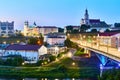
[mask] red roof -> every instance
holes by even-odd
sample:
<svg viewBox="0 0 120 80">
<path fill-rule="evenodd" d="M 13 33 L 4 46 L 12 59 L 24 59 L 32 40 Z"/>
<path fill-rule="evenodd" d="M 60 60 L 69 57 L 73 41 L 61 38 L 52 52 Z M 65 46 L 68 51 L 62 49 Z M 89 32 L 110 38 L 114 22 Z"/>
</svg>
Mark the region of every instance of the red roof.
<svg viewBox="0 0 120 80">
<path fill-rule="evenodd" d="M 92 23 L 100 23 L 100 19 L 90 19 L 89 22 Z"/>
<path fill-rule="evenodd" d="M 38 49 L 42 46 L 36 45 L 25 45 L 13 44 L 14 45 L 10 45 L 5 49 L 8 50 L 27 50 L 34 51 L 38 51 Z"/>
<path fill-rule="evenodd" d="M 111 36 L 117 34 L 119 32 L 106 32 L 102 33 L 99 33 L 99 36 Z"/>
</svg>

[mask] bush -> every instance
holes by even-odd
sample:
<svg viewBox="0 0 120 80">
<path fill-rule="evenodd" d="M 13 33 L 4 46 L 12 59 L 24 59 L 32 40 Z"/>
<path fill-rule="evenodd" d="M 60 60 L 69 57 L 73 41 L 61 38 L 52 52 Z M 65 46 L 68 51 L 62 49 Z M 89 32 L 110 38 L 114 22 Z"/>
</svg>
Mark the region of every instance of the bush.
<svg viewBox="0 0 120 80">
<path fill-rule="evenodd" d="M 83 49 L 82 47 L 81 52 L 84 52 L 84 48 Z"/>
<path fill-rule="evenodd" d="M 23 56 L 17 55 L 9 55 L 9 58 L 6 60 L 4 62 L 5 65 L 14 66 L 21 66 L 24 61 L 22 57 Z"/>
<path fill-rule="evenodd" d="M 56 56 L 51 56 L 49 57 L 50 61 L 51 62 L 56 60 Z"/>
</svg>

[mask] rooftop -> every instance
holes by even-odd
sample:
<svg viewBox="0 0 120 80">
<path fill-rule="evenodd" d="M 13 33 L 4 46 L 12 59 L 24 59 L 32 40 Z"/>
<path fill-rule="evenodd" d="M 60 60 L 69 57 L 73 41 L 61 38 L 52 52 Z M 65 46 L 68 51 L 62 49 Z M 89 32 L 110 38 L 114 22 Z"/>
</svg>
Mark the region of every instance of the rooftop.
<svg viewBox="0 0 120 80">
<path fill-rule="evenodd" d="M 119 33 L 117 32 L 105 32 L 103 33 L 99 33 L 99 36 L 111 36 Z"/>
<path fill-rule="evenodd" d="M 92 23 L 100 23 L 100 19 L 90 19 L 89 22 Z"/>
<path fill-rule="evenodd" d="M 34 51 L 38 51 L 38 49 L 42 46 L 36 45 L 25 45 L 13 44 L 14 45 L 10 45 L 5 49 L 8 50 L 27 50 Z"/>
</svg>

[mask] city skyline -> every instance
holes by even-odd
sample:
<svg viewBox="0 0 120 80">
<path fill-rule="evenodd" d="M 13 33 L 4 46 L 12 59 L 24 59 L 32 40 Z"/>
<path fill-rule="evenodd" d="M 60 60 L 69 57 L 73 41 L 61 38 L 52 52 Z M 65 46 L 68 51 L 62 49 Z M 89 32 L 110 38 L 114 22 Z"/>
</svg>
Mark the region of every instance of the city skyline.
<svg viewBox="0 0 120 80">
<path fill-rule="evenodd" d="M 24 0 L 9 0 L 11 1 L 5 0 L 1 0 L 0 3 L 1 3 L 0 8 L 1 13 L 0 14 L 0 21 L 15 21 L 15 29 L 23 29 L 24 21 L 28 20 L 30 22 L 31 26 L 34 22 L 35 21 L 37 25 L 46 26 L 52 26 L 63 27 L 67 25 L 80 25 L 80 19 L 84 17 L 85 9 L 87 8 L 89 13 L 89 17 L 91 18 L 100 19 L 107 22 L 109 24 L 113 24 L 116 22 L 120 22 L 120 17 L 119 19 L 120 14 L 119 7 L 120 7 L 119 5 L 120 1 L 118 0 L 110 0 L 108 3 L 108 0 L 72 0 L 58 0 L 60 1 L 52 0 L 30 0 L 32 1 Z"/>
</svg>

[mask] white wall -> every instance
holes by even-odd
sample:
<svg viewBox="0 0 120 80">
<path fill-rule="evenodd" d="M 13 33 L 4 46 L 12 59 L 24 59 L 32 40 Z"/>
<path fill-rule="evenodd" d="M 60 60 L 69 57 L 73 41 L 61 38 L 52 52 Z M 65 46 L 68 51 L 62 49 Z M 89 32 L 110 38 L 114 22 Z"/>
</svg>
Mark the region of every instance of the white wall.
<svg viewBox="0 0 120 80">
<path fill-rule="evenodd" d="M 47 48 L 45 46 L 41 46 L 41 48 L 37 51 L 39 52 L 39 56 L 42 55 L 47 54 Z"/>
<path fill-rule="evenodd" d="M 37 60 L 38 62 L 39 56 L 37 51 L 27 51 L 17 50 L 19 51 L 11 50 L 6 50 L 3 56 L 13 55 L 17 54 L 15 55 L 21 55 L 23 57 L 28 57 L 26 58 L 32 60 L 30 63 L 32 63 L 32 61 L 34 61 L 36 64 Z"/>
</svg>

